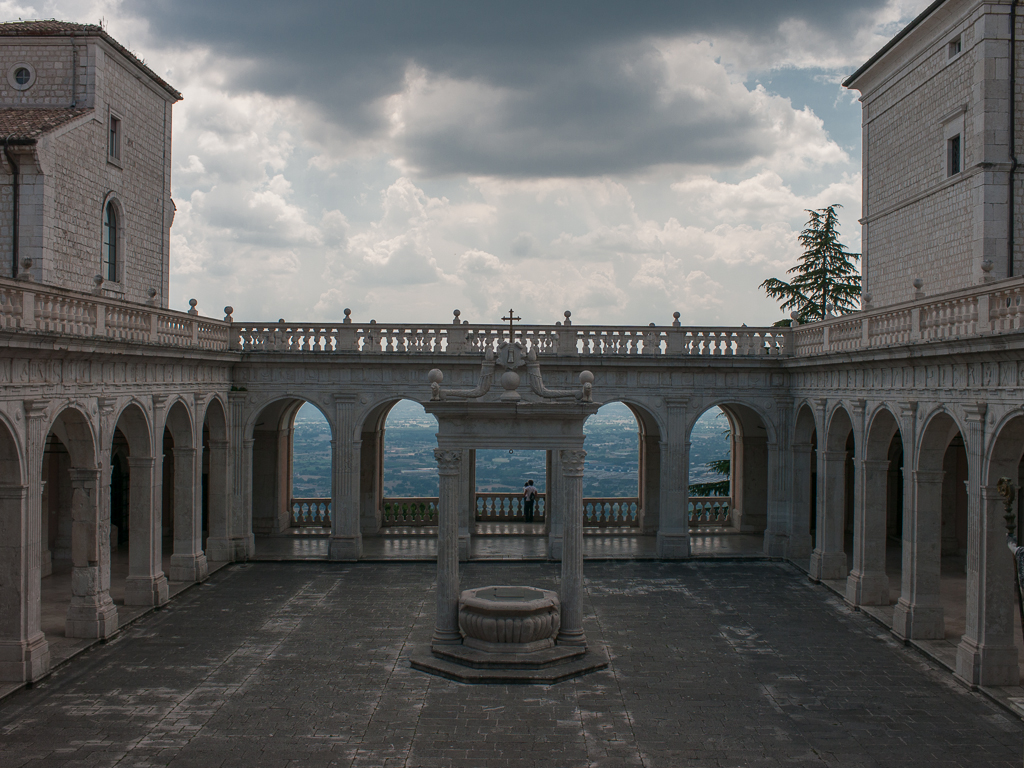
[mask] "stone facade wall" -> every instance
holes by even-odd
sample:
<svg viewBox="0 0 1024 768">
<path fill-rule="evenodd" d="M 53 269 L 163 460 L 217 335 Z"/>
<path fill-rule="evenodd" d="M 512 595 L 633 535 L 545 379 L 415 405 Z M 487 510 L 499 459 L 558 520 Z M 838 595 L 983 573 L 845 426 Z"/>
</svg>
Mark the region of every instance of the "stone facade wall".
<svg viewBox="0 0 1024 768">
<path fill-rule="evenodd" d="M 81 291 L 94 290 L 94 277 L 102 272 L 103 215 L 105 202 L 113 197 L 120 212 L 118 280 L 103 283 L 103 294 L 140 303 L 150 301 L 149 290 L 156 289 L 158 305 L 167 306 L 169 259 L 171 132 L 171 97 L 137 76 L 139 71 L 105 43 L 93 39 L 86 45 L 78 44 L 79 78 L 89 93 L 79 104 L 92 106 L 92 112 L 39 139 L 35 153 L 20 152 L 20 255 L 33 259 L 34 277 L 43 283 Z M 45 100 L 47 106 L 70 106 L 70 42 L 61 47 L 49 42 L 32 45 L 6 45 L 0 37 L 0 77 L 6 85 L 5 61 L 30 63 L 37 69 L 36 82 L 25 94 L 35 94 L 37 87 L 47 88 L 32 98 Z M 121 119 L 121 159 L 115 163 L 108 156 L 108 132 L 111 113 Z M 0 230 L 0 253 L 12 253 L 10 227 Z M 0 185 L 9 190 L 12 177 L 6 173 L 0 178 Z M 10 256 L 0 270 L 0 274 L 10 275 Z M 10 211 L 6 196 L 0 204 Z"/>
<path fill-rule="evenodd" d="M 73 86 L 77 84 L 77 107 L 93 107 L 91 96 L 95 76 L 90 59 L 91 55 L 88 49 L 95 48 L 81 40 L 64 37 L 55 39 L 0 38 L 0 106 L 41 107 L 71 107 Z M 21 91 L 12 87 L 7 79 L 8 72 L 18 64 L 27 64 L 35 70 L 35 82 L 29 89 Z M 73 67 L 77 55 L 78 76 L 76 84 Z"/>
</svg>

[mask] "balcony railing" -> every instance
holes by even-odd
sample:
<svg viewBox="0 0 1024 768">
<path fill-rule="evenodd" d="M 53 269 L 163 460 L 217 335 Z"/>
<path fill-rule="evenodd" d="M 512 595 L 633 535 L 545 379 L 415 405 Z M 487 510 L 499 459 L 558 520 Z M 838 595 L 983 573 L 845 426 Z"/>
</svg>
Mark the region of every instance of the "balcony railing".
<svg viewBox="0 0 1024 768">
<path fill-rule="evenodd" d="M 293 498 L 291 505 L 291 527 L 297 528 L 312 527 L 331 528 L 331 498 Z"/>
<path fill-rule="evenodd" d="M 731 523 L 731 515 L 732 501 L 731 497 L 699 497 L 689 496 L 688 501 L 688 520 L 690 528 L 709 527 L 729 527 Z"/>
<path fill-rule="evenodd" d="M 566 324 L 517 326 L 513 337 L 527 348 L 543 354 L 615 358 L 646 357 L 804 357 L 914 343 L 987 336 L 1024 330 L 1024 278 L 1011 278 L 877 309 L 870 309 L 793 328 L 653 326 L 581 326 Z M 508 339 L 508 328 L 494 324 L 354 323 L 347 317 L 341 323 L 249 323 L 215 319 L 41 285 L 31 281 L 0 278 L 0 330 L 19 330 L 218 351 L 234 350 L 249 353 L 358 353 L 378 355 L 428 354 L 433 355 L 480 354 Z"/>
<path fill-rule="evenodd" d="M 583 498 L 584 526 L 604 528 L 609 527 L 640 527 L 640 503 L 639 498 L 630 498 Z"/>
<path fill-rule="evenodd" d="M 438 497 L 409 497 L 384 499 L 383 504 L 382 527 L 409 526 L 425 526 L 437 524 Z"/>
<path fill-rule="evenodd" d="M 524 501 L 522 493 L 477 493 L 475 501 L 475 522 L 525 522 Z M 538 494 L 535 500 L 533 522 L 545 522 L 546 499 L 545 494 Z"/>
</svg>

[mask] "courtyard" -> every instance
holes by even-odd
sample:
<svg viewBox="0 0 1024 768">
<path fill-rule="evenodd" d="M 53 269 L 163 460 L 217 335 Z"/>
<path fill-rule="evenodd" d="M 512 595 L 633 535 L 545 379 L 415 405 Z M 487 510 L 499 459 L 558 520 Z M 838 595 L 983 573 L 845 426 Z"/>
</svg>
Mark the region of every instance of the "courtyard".
<svg viewBox="0 0 1024 768">
<path fill-rule="evenodd" d="M 45 681 L 0 701 L 0 766 L 566 766 L 1020 766 L 1024 730 L 1018 718 L 954 682 L 950 675 L 790 565 L 778 562 L 716 562 L 666 563 L 623 559 L 586 565 L 585 626 L 591 643 L 607 647 L 610 669 L 552 686 L 468 686 L 412 670 L 408 655 L 428 642 L 433 623 L 434 565 L 418 562 L 340 564 L 317 562 L 252 563 L 227 566 L 103 644 L 71 660 Z M 545 563 L 473 562 L 463 566 L 461 584 L 518 583 L 557 588 L 558 565 Z"/>
</svg>

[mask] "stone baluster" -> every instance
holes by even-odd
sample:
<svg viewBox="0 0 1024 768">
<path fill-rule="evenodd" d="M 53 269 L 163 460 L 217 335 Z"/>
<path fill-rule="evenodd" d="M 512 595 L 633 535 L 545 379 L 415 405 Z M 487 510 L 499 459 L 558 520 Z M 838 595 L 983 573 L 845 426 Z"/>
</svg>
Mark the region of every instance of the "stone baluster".
<svg viewBox="0 0 1024 768">
<path fill-rule="evenodd" d="M 459 644 L 462 640 L 458 622 L 459 578 L 458 535 L 460 484 L 463 455 L 463 450 L 434 449 L 434 455 L 438 465 L 439 477 L 439 502 L 438 519 L 436 616 L 435 629 L 432 640 L 433 644 Z"/>
<path fill-rule="evenodd" d="M 557 639 L 559 645 L 586 646 L 586 637 L 582 625 L 583 535 L 582 483 L 586 451 L 579 448 L 559 451 L 564 486 L 563 495 L 565 502 L 563 521 L 564 530 L 560 593 L 561 611 L 561 623 Z"/>
</svg>

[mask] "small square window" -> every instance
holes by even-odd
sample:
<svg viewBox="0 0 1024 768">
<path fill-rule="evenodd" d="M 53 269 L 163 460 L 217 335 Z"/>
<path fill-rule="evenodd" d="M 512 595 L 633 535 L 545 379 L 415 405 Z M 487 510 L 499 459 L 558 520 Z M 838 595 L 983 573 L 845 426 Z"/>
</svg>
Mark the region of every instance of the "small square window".
<svg viewBox="0 0 1024 768">
<path fill-rule="evenodd" d="M 119 161 L 121 157 L 121 135 L 122 131 L 121 124 L 121 120 L 117 117 L 111 114 L 109 125 L 109 136 L 108 155 L 112 160 Z"/>
<path fill-rule="evenodd" d="M 948 43 L 948 58 L 951 59 L 960 54 L 962 50 L 962 37 L 957 37 L 956 39 Z"/>
<path fill-rule="evenodd" d="M 961 172 L 962 168 L 962 142 L 961 135 L 957 134 L 947 140 L 947 176 L 952 176 Z"/>
</svg>

